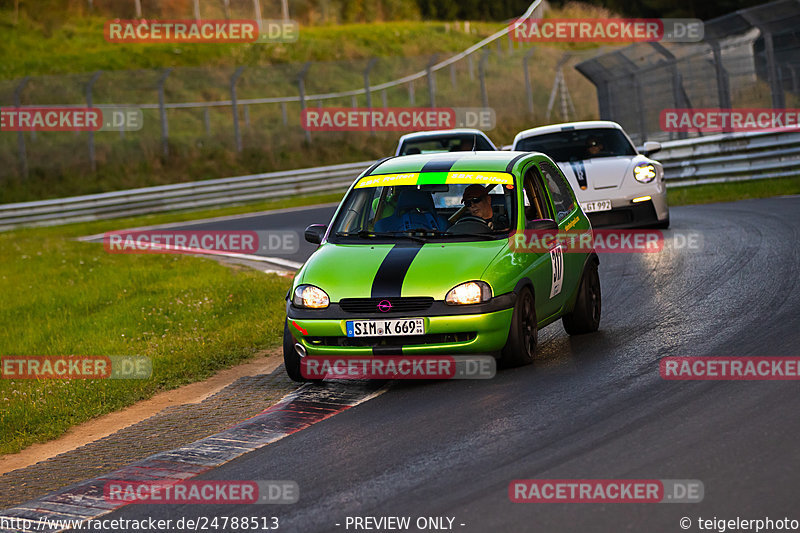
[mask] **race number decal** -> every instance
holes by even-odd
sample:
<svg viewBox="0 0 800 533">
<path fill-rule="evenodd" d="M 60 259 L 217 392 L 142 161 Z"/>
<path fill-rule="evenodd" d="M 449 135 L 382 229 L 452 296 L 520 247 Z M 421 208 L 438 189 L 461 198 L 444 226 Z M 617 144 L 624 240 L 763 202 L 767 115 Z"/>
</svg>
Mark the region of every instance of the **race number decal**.
<svg viewBox="0 0 800 533">
<path fill-rule="evenodd" d="M 559 245 L 549 251 L 550 255 L 552 270 L 552 281 L 550 297 L 551 299 L 561 292 L 563 281 L 564 265 L 563 248 Z"/>
</svg>

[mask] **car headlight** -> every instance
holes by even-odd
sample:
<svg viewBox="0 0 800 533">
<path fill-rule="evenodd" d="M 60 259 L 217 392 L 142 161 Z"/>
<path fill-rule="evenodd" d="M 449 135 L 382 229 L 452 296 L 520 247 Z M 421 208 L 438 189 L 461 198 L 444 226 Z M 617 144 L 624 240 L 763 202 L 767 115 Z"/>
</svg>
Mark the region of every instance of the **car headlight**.
<svg viewBox="0 0 800 533">
<path fill-rule="evenodd" d="M 654 165 L 650 163 L 642 162 L 635 166 L 633 170 L 634 178 L 638 181 L 642 183 L 648 183 L 652 181 L 656 178 L 656 170 Z"/>
<path fill-rule="evenodd" d="M 312 285 L 300 285 L 295 289 L 292 301 L 294 306 L 308 308 L 319 309 L 328 307 L 329 303 L 330 303 L 328 295 L 321 289 Z"/>
<path fill-rule="evenodd" d="M 460 305 L 482 303 L 490 300 L 492 296 L 492 291 L 490 287 L 486 282 L 480 281 L 470 281 L 458 285 L 450 290 L 446 295 L 445 302 L 452 305 Z"/>
</svg>

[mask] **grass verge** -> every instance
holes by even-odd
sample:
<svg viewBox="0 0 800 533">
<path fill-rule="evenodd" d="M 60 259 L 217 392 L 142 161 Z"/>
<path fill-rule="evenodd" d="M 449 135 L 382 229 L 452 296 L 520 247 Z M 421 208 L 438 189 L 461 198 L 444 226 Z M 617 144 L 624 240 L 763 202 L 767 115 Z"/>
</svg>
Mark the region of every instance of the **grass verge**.
<svg viewBox="0 0 800 533">
<path fill-rule="evenodd" d="M 800 176 L 785 178 L 765 179 L 726 183 L 701 185 L 668 189 L 668 202 L 670 206 L 725 202 L 756 198 L 761 198 L 784 195 L 800 194 Z"/>
<path fill-rule="evenodd" d="M 72 426 L 145 399 L 162 390 L 205 379 L 220 369 L 232 366 L 279 342 L 283 312 L 283 297 L 290 282 L 284 278 L 245 269 L 232 269 L 205 258 L 169 255 L 116 255 L 105 253 L 101 245 L 73 241 L 77 226 L 57 232 L 55 228 L 21 230 L 0 234 L 0 321 L 7 326 L 0 331 L 0 355 L 142 355 L 152 358 L 153 374 L 150 380 L 0 380 L 0 454 L 13 453 L 33 443 L 56 438 Z"/>
</svg>

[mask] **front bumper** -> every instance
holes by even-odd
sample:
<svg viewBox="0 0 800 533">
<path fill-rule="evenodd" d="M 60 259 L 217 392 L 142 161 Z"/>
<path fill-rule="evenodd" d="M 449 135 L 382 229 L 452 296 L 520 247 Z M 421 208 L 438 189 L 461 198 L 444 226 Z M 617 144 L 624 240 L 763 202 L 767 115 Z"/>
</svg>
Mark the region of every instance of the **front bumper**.
<svg viewBox="0 0 800 533">
<path fill-rule="evenodd" d="M 608 211 L 593 212 L 587 214 L 593 228 L 629 228 L 653 226 L 667 220 L 669 215 L 665 200 L 654 195 L 650 200 L 637 203 L 633 203 L 630 199 L 612 200 L 612 209 Z"/>
<path fill-rule="evenodd" d="M 349 356 L 392 355 L 434 355 L 481 354 L 499 352 L 506 343 L 511 322 L 514 298 L 512 294 L 505 298 L 499 297 L 494 305 L 487 304 L 457 308 L 447 306 L 451 314 L 437 314 L 437 308 L 424 311 L 398 314 L 373 314 L 347 313 L 340 310 L 321 310 L 320 315 L 340 315 L 309 318 L 315 311 L 298 309 L 287 304 L 287 317 L 289 329 L 293 337 L 304 346 L 308 355 L 340 355 Z M 400 337 L 346 337 L 346 324 L 347 320 L 418 318 L 424 318 L 426 334 Z"/>
</svg>

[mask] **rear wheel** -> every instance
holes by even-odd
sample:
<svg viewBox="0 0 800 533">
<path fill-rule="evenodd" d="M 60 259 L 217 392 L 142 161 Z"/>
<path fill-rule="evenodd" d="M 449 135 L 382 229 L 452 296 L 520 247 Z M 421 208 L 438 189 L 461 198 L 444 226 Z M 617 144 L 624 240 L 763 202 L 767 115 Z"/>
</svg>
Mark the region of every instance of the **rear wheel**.
<svg viewBox="0 0 800 533">
<path fill-rule="evenodd" d="M 597 263 L 591 260 L 584 270 L 575 306 L 572 312 L 562 317 L 563 327 L 569 335 L 577 335 L 598 331 L 601 314 L 601 290 Z"/>
<path fill-rule="evenodd" d="M 520 292 L 513 310 L 508 339 L 506 345 L 502 350 L 499 365 L 506 368 L 524 365 L 532 364 L 538 338 L 537 320 L 533 295 L 529 288 L 525 287 Z"/>
<path fill-rule="evenodd" d="M 284 323 L 283 346 L 283 354 L 285 370 L 290 379 L 297 382 L 306 382 L 310 380 L 303 377 L 301 371 L 301 358 L 295 349 L 295 341 L 289 330 L 288 321 Z"/>
</svg>

